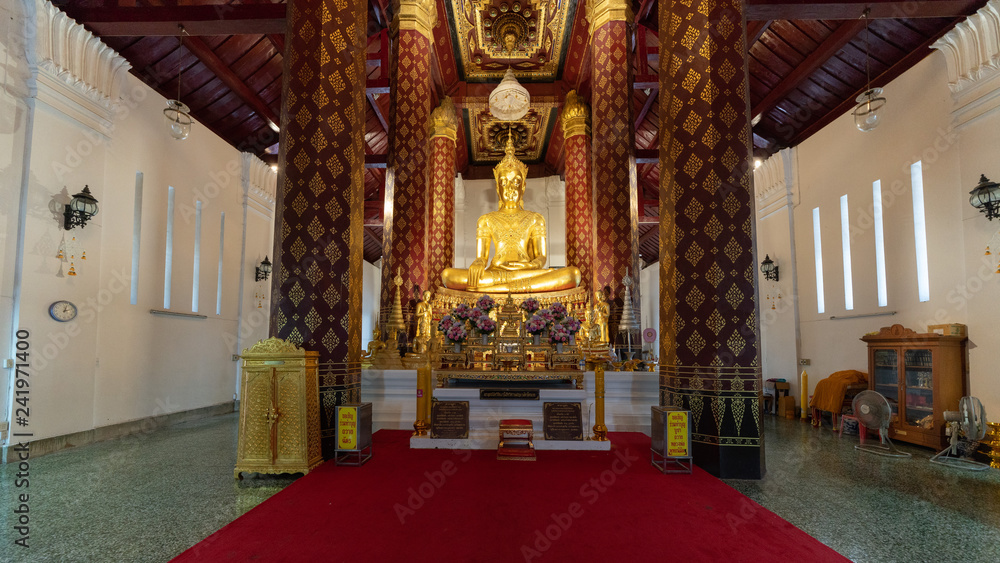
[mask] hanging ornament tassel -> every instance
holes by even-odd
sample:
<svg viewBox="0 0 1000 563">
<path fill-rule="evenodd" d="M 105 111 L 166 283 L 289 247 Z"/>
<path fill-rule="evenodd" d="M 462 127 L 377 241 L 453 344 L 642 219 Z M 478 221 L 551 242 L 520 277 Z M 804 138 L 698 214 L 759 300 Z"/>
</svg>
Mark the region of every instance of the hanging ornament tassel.
<svg viewBox="0 0 1000 563">
<path fill-rule="evenodd" d="M 991 253 L 989 245 L 986 246 L 985 255 L 989 256 Z"/>
<path fill-rule="evenodd" d="M 75 276 L 77 275 L 75 271 L 73 262 L 70 263 L 70 268 L 66 275 L 71 276 Z"/>
<path fill-rule="evenodd" d="M 84 250 L 81 255 L 81 260 L 86 260 L 86 253 Z"/>
</svg>

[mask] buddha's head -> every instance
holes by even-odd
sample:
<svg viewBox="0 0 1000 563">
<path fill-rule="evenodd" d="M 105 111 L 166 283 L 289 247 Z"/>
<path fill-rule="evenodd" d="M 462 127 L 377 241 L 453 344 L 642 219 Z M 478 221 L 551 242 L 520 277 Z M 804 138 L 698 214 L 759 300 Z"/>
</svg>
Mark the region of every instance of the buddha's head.
<svg viewBox="0 0 1000 563">
<path fill-rule="evenodd" d="M 431 291 L 425 291 L 423 295 L 423 300 L 425 303 L 429 303 L 431 299 L 432 295 Z"/>
<path fill-rule="evenodd" d="M 494 169 L 494 175 L 501 209 L 514 207 L 523 209 L 523 200 L 527 171 L 527 166 L 516 157 L 512 137 L 508 135 L 504 158 Z"/>
</svg>

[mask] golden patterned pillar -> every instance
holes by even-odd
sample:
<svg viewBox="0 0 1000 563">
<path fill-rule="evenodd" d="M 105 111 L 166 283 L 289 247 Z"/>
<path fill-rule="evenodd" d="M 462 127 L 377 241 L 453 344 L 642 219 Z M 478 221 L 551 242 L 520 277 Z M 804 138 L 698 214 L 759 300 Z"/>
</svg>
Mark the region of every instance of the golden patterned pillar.
<svg viewBox="0 0 1000 563">
<path fill-rule="evenodd" d="M 587 7 L 592 39 L 592 100 L 593 122 L 592 156 L 594 195 L 594 222 L 596 230 L 595 256 L 593 260 L 595 289 L 610 288 L 609 301 L 613 300 L 613 316 L 609 322 L 614 336 L 625 290 L 621 282 L 627 271 L 638 279 L 639 266 L 638 237 L 638 198 L 635 159 L 635 139 L 633 109 L 633 77 L 630 27 L 634 18 L 629 0 L 590 0 Z M 638 291 L 633 291 L 634 306 L 640 303 Z"/>
<path fill-rule="evenodd" d="M 288 9 L 288 27 L 281 114 L 279 187 L 275 226 L 274 275 L 270 335 L 319 353 L 320 371 L 321 434 L 324 458 L 329 458 L 336 441 L 333 432 L 333 406 L 360 400 L 360 379 L 364 172 L 366 11 L 364 3 L 345 3 L 340 0 L 291 0 Z"/>
<path fill-rule="evenodd" d="M 454 104 L 449 97 L 445 97 L 437 108 L 432 112 L 429 126 L 430 152 L 428 239 L 428 269 L 427 280 L 429 289 L 442 287 L 441 274 L 445 268 L 454 267 L 455 184 L 456 168 L 456 144 L 458 120 Z"/>
<path fill-rule="evenodd" d="M 431 80 L 432 29 L 436 21 L 436 0 L 396 0 L 396 12 L 391 25 L 389 141 L 385 195 L 387 203 L 384 220 L 381 311 L 388 312 L 391 307 L 391 280 L 400 268 L 404 277 L 404 302 L 408 302 L 414 284 L 424 290 L 428 289 L 427 266 L 428 135 L 426 127 L 430 116 L 433 91 Z"/>
<path fill-rule="evenodd" d="M 571 90 L 566 96 L 561 115 L 565 152 L 566 228 L 566 241 L 567 263 L 580 269 L 583 282 L 591 289 L 595 287 L 593 276 L 594 244 L 594 219 L 593 190 L 591 172 L 591 129 L 589 109 L 575 90 Z"/>
<path fill-rule="evenodd" d="M 685 407 L 692 412 L 694 461 L 709 472 L 724 478 L 761 478 L 764 473 L 763 442 L 760 415 L 761 376 L 757 338 L 759 331 L 755 292 L 756 276 L 754 242 L 751 135 L 745 38 L 746 26 L 742 0 L 659 0 L 661 121 L 660 136 L 660 311 L 661 404 Z"/>
</svg>

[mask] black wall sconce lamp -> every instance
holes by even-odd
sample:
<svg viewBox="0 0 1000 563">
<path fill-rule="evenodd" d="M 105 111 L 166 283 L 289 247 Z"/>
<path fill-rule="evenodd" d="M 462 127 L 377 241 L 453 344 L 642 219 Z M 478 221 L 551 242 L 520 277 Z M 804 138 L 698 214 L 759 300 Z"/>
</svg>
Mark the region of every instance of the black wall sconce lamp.
<svg viewBox="0 0 1000 563">
<path fill-rule="evenodd" d="M 1000 216 L 1000 185 L 991 181 L 981 173 L 980 183 L 970 192 L 970 204 L 975 208 L 985 214 L 989 221 Z"/>
<path fill-rule="evenodd" d="M 78 226 L 82 228 L 86 225 L 87 221 L 98 213 L 98 202 L 91 193 L 88 186 L 85 185 L 82 191 L 74 195 L 70 203 L 65 205 L 64 216 L 64 230 L 70 230 Z"/>
<path fill-rule="evenodd" d="M 765 258 L 761 263 L 760 270 L 764 275 L 765 279 L 773 281 L 779 281 L 779 267 L 769 257 L 766 253 Z"/>
<path fill-rule="evenodd" d="M 256 267 L 255 280 L 258 281 L 266 281 L 268 278 L 272 270 L 272 265 L 267 256 L 265 257 L 258 267 Z"/>
</svg>

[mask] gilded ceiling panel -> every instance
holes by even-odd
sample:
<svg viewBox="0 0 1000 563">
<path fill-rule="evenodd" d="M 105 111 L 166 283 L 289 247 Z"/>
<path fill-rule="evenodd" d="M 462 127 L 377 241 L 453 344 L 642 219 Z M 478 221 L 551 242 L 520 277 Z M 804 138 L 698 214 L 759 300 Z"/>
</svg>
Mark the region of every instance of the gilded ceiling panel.
<svg viewBox="0 0 1000 563">
<path fill-rule="evenodd" d="M 470 141 L 472 160 L 476 162 L 489 162 L 500 161 L 504 155 L 504 147 L 508 133 L 513 135 L 516 149 L 516 156 L 524 162 L 536 162 L 542 160 L 555 109 L 547 107 L 540 108 L 532 107 L 524 117 L 515 121 L 501 121 L 493 116 L 485 106 L 478 108 L 468 108 L 467 117 L 471 121 L 469 129 L 476 133 Z"/>
</svg>

